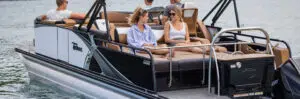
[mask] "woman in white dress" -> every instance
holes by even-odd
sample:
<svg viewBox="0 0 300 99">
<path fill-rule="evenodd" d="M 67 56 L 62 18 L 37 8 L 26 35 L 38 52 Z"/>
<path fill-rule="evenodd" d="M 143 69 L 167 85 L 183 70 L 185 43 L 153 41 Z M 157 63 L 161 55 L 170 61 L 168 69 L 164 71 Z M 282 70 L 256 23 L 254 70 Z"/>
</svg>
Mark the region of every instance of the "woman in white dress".
<svg viewBox="0 0 300 99">
<path fill-rule="evenodd" d="M 180 8 L 175 6 L 171 8 L 169 13 L 170 21 L 168 21 L 165 23 L 164 30 L 164 39 L 166 43 L 170 46 L 187 46 L 196 45 L 200 45 L 202 44 L 200 41 L 196 42 L 191 42 L 190 39 L 187 23 L 183 22 L 182 16 L 182 12 Z M 204 51 L 203 47 L 187 47 L 189 48 L 185 48 L 175 49 L 177 50 L 181 50 L 193 52 L 198 53 L 202 53 L 210 51 L 209 50 L 207 46 L 205 50 Z M 222 47 L 216 47 L 216 50 L 220 52 L 228 51 L 225 49 L 227 48 Z"/>
</svg>

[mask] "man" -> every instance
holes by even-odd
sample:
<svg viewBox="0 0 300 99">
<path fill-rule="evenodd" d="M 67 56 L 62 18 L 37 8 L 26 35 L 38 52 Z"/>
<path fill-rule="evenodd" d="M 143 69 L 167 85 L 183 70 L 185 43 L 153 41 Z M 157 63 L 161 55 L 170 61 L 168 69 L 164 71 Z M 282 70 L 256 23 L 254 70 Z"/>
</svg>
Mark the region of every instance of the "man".
<svg viewBox="0 0 300 99">
<path fill-rule="evenodd" d="M 165 9 L 163 13 L 163 23 L 162 21 L 163 25 L 166 21 L 167 22 L 169 15 L 170 9 L 171 9 L 175 6 L 179 7 L 180 8 L 184 8 L 184 4 L 180 3 L 181 0 L 170 0 L 170 4 L 172 5 L 168 5 Z"/>
<path fill-rule="evenodd" d="M 53 20 L 57 20 L 70 19 L 68 18 L 75 19 L 84 19 L 86 15 L 82 13 L 77 13 L 67 10 L 68 1 L 66 0 L 56 0 L 57 8 L 55 9 L 53 9 L 47 12 L 47 14 L 42 16 L 43 19 Z"/>
<path fill-rule="evenodd" d="M 154 0 L 144 0 L 145 4 L 143 8 L 143 9 L 147 10 L 152 8 L 152 4 Z"/>
</svg>

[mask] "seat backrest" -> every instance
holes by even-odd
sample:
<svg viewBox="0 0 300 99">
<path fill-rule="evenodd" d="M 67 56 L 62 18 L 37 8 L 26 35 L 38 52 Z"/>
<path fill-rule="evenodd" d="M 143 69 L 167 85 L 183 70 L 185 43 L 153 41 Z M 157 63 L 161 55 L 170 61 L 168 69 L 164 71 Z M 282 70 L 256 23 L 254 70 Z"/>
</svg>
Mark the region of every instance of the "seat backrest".
<svg viewBox="0 0 300 99">
<path fill-rule="evenodd" d="M 182 14 L 182 16 L 185 23 L 187 23 L 190 35 L 192 36 L 196 36 L 197 34 L 197 25 L 198 9 L 196 8 L 183 8 L 182 11 L 183 16 Z"/>
<path fill-rule="evenodd" d="M 117 32 L 115 34 L 116 41 L 118 41 L 120 43 L 127 44 L 127 32 L 129 31 L 130 27 L 116 27 Z"/>
<path fill-rule="evenodd" d="M 109 11 L 108 10 L 107 15 L 108 19 L 110 23 L 114 23 L 116 27 L 117 26 L 130 26 L 128 23 L 128 18 L 130 17 L 130 13 L 123 12 Z M 104 18 L 105 17 L 103 12 L 102 14 L 101 12 L 101 18 Z"/>
<path fill-rule="evenodd" d="M 275 57 L 276 67 L 276 68 L 280 68 L 281 65 L 289 59 L 289 50 L 287 48 L 275 47 L 273 48 L 273 52 L 275 56 L 274 59 Z"/>
</svg>

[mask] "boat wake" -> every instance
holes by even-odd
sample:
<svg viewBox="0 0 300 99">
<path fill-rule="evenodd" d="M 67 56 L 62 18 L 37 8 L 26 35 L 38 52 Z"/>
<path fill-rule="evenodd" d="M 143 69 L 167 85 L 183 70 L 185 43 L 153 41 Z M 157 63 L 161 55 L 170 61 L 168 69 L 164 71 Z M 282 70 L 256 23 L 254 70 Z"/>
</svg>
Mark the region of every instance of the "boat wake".
<svg viewBox="0 0 300 99">
<path fill-rule="evenodd" d="M 8 41 L 3 39 L 0 39 L 0 47 L 1 45 L 0 52 L 0 93 L 1 91 L 0 97 L 5 98 L 5 97 L 14 98 L 14 97 L 17 98 L 24 97 L 20 94 L 19 90 L 23 88 L 29 83 L 29 78 L 26 69 L 17 53 L 14 52 L 13 48 L 16 47 L 18 47 Z"/>
</svg>

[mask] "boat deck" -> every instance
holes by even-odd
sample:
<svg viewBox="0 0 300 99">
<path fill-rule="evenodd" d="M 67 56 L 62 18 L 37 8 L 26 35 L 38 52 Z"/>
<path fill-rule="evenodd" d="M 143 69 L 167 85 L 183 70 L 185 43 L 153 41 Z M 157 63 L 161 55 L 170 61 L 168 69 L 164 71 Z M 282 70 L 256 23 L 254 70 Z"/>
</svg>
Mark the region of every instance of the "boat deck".
<svg viewBox="0 0 300 99">
<path fill-rule="evenodd" d="M 219 96 L 219 98 L 216 94 L 212 93 L 208 93 L 207 88 L 197 88 L 195 89 L 190 89 L 182 90 L 170 91 L 160 92 L 159 94 L 168 98 L 173 99 L 231 99 L 230 97 L 224 96 Z M 257 99 L 270 99 L 272 98 L 266 97 L 260 97 Z"/>
<path fill-rule="evenodd" d="M 207 88 L 198 88 L 194 89 L 188 89 L 182 90 L 170 91 L 160 92 L 159 94 L 163 96 L 167 97 L 171 99 L 230 99 L 230 98 L 226 96 L 222 96 L 218 97 L 216 94 L 212 93 L 208 93 Z"/>
</svg>

